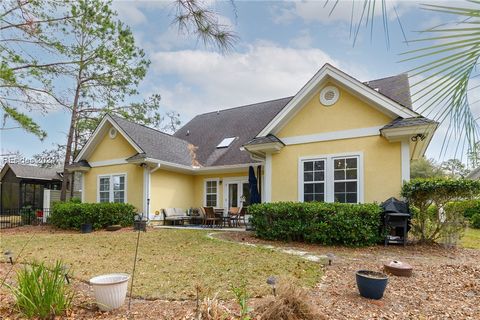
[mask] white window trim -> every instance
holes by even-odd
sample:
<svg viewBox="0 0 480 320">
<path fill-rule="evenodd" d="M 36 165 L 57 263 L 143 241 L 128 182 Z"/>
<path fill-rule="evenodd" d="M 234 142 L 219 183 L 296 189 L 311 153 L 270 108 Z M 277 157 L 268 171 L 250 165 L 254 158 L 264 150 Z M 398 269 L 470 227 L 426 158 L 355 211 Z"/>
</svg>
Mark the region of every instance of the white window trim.
<svg viewBox="0 0 480 320">
<path fill-rule="evenodd" d="M 334 202 L 334 196 L 333 189 L 334 183 L 333 166 L 333 162 L 335 158 L 344 157 L 358 157 L 358 203 L 364 203 L 364 156 L 362 151 L 355 152 L 334 154 L 319 155 L 299 157 L 298 162 L 298 169 L 297 173 L 298 177 L 298 202 L 304 202 L 303 196 L 304 190 L 303 163 L 304 161 L 319 160 L 325 160 L 325 202 Z"/>
<path fill-rule="evenodd" d="M 240 176 L 238 177 L 232 177 L 224 178 L 222 182 L 223 197 L 222 202 L 223 200 L 223 208 L 228 208 L 228 190 L 227 188 L 228 184 L 236 184 L 240 185 L 241 184 L 248 183 L 248 176 Z M 240 197 L 241 197 L 240 193 L 241 193 L 239 188 L 238 196 L 238 200 L 237 198 L 238 203 L 240 203 Z M 218 200 L 217 203 L 218 205 Z"/>
<path fill-rule="evenodd" d="M 220 182 L 219 184 L 220 179 L 218 178 L 207 178 L 209 179 L 204 179 L 203 198 L 203 206 L 206 207 L 207 205 L 206 201 L 207 191 L 207 182 L 212 181 L 216 181 L 217 185 L 216 192 L 216 205 L 213 207 L 217 208 L 219 203 L 219 194 Z"/>
<path fill-rule="evenodd" d="M 101 202 L 100 201 L 100 179 L 103 178 L 108 177 L 110 178 L 110 182 L 109 199 L 113 200 L 113 188 L 112 181 L 113 181 L 112 177 L 115 176 L 124 176 L 125 178 L 124 198 L 124 202 L 122 203 L 128 203 L 127 194 L 128 196 L 128 176 L 126 172 L 122 172 L 124 173 L 117 173 L 107 174 L 97 175 L 97 203 Z M 113 201 L 109 201 L 112 202 L 114 202 Z"/>
</svg>

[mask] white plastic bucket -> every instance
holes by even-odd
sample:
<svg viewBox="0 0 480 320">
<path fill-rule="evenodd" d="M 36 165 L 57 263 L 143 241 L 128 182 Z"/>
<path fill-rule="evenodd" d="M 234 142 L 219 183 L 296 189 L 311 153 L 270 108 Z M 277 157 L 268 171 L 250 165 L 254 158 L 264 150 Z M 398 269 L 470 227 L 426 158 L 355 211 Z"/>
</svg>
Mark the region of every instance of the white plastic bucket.
<svg viewBox="0 0 480 320">
<path fill-rule="evenodd" d="M 118 308 L 122 306 L 125 300 L 128 286 L 128 281 L 130 277 L 128 274 L 118 273 L 113 274 L 108 274 L 97 276 L 89 280 L 91 285 L 92 285 L 97 305 L 101 311 L 109 311 Z"/>
</svg>

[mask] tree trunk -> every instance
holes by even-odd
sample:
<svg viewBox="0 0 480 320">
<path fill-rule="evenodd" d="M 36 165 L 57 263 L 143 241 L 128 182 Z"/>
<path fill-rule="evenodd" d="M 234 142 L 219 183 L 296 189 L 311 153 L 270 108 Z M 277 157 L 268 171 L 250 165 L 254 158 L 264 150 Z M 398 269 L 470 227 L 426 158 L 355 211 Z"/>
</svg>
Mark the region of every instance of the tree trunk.
<svg viewBox="0 0 480 320">
<path fill-rule="evenodd" d="M 69 130 L 66 148 L 64 164 L 63 176 L 63 180 L 60 200 L 65 201 L 66 199 L 67 183 L 69 175 L 70 175 L 67 169 L 67 167 L 70 163 L 72 151 L 72 145 L 74 132 L 76 123 L 78 103 L 79 98 L 80 94 L 80 80 L 78 80 L 77 88 L 76 89 L 75 96 L 73 104 Z M 72 184 L 70 187 L 72 188 Z"/>
</svg>

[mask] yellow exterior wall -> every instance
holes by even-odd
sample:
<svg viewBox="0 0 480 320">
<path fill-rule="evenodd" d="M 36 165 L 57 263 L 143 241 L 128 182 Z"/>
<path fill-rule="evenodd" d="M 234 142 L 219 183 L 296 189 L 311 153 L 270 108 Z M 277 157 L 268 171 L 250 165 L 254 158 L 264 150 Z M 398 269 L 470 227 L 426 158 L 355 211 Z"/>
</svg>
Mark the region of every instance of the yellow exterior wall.
<svg viewBox="0 0 480 320">
<path fill-rule="evenodd" d="M 127 158 L 136 154 L 137 152 L 123 136 L 118 131 L 115 138 L 111 139 L 108 133 L 111 127 L 111 124 L 107 129 L 106 133 L 101 141 L 87 160 L 91 162 L 110 160 L 114 159 Z"/>
<path fill-rule="evenodd" d="M 123 164 L 119 165 L 114 165 L 91 168 L 88 172 L 84 173 L 84 202 L 97 202 L 98 175 L 119 174 L 126 174 L 127 176 L 126 182 L 127 188 L 127 202 L 133 205 L 141 212 L 143 209 L 143 168 L 137 165 L 131 164 Z"/>
<path fill-rule="evenodd" d="M 143 168 L 133 164 L 122 164 L 118 165 L 111 165 L 91 168 L 88 172 L 84 173 L 84 202 L 97 202 L 98 184 L 98 176 L 102 175 L 117 174 L 126 174 L 127 178 L 126 182 L 127 188 L 127 202 L 135 206 L 139 212 L 143 211 Z M 118 132 L 114 139 L 110 138 L 108 132 L 111 126 L 109 125 L 104 136 L 91 155 L 86 160 L 91 163 L 98 161 L 102 161 L 118 159 L 125 159 L 138 153 L 123 136 Z"/>
<path fill-rule="evenodd" d="M 392 119 L 359 99 L 335 84 L 340 93 L 339 99 L 334 105 L 326 107 L 321 104 L 319 100 L 319 90 L 313 97 L 281 130 L 277 135 L 279 138 L 327 132 L 353 129 L 384 125 L 390 122 Z"/>
<path fill-rule="evenodd" d="M 213 174 L 203 175 L 198 175 L 194 176 L 194 198 L 193 207 L 199 207 L 204 206 L 204 197 L 205 179 L 218 179 L 222 180 L 222 184 L 219 184 L 218 197 L 218 207 L 223 208 L 223 179 L 227 178 L 228 179 L 238 178 L 240 179 L 246 177 L 248 181 L 248 171 L 246 168 L 244 172 L 226 173 Z"/>
<path fill-rule="evenodd" d="M 364 174 L 364 202 L 371 202 L 375 201 L 380 202 L 392 196 L 399 196 L 401 185 L 401 143 L 389 143 L 384 137 L 374 137 L 369 137 L 312 143 L 286 146 L 277 154 L 272 154 L 272 201 L 298 201 L 298 165 L 300 157 L 328 155 L 332 154 L 351 153 L 359 151 L 363 151 Z"/>
<path fill-rule="evenodd" d="M 150 212 L 153 213 L 158 210 L 166 208 L 178 208 L 187 209 L 194 206 L 194 177 L 190 175 L 162 170 L 157 170 L 150 175 Z"/>
</svg>

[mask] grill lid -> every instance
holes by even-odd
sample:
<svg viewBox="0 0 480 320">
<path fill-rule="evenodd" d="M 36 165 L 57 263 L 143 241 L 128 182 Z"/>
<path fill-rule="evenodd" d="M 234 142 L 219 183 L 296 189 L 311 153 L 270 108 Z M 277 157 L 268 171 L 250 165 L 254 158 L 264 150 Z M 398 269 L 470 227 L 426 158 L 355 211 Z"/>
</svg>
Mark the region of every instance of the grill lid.
<svg viewBox="0 0 480 320">
<path fill-rule="evenodd" d="M 393 197 L 391 197 L 382 203 L 381 205 L 383 209 L 384 213 L 405 213 L 409 214 L 410 212 L 408 204 Z"/>
</svg>

